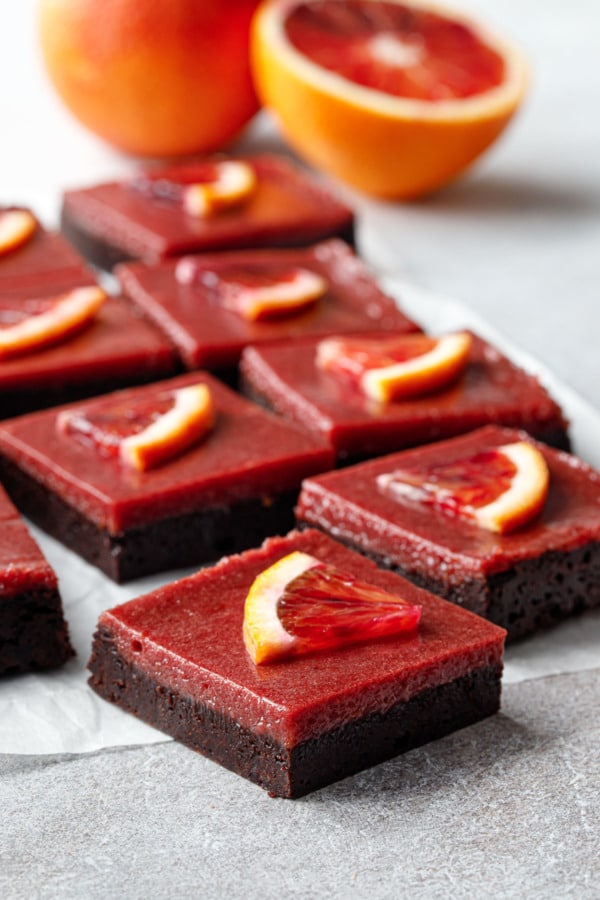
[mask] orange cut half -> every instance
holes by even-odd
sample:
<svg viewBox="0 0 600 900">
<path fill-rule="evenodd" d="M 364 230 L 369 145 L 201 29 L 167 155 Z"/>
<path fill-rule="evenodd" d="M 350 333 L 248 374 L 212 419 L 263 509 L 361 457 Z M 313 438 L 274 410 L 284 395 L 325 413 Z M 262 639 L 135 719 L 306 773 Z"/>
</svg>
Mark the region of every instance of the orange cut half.
<svg viewBox="0 0 600 900">
<path fill-rule="evenodd" d="M 472 341 L 471 336 L 464 331 L 437 338 L 430 338 L 424 335 L 412 334 L 389 337 L 364 339 L 356 338 L 330 338 L 319 343 L 317 350 L 316 364 L 322 369 L 353 381 L 366 396 L 379 403 L 386 403 L 418 396 L 442 389 L 454 381 L 464 370 L 468 362 Z"/>
<path fill-rule="evenodd" d="M 183 186 L 183 203 L 185 211 L 191 216 L 202 217 L 208 217 L 246 201 L 255 191 L 257 184 L 257 179 L 253 167 L 243 161 L 223 161 L 207 165 L 210 174 L 206 181 Z"/>
<path fill-rule="evenodd" d="M 92 322 L 106 298 L 105 292 L 97 286 L 87 286 L 74 289 L 54 299 L 42 312 L 28 316 L 15 323 L 4 327 L 0 326 L 0 360 L 23 354 L 34 352 L 70 337 Z"/>
<path fill-rule="evenodd" d="M 34 216 L 27 210 L 5 210 L 0 212 L 0 256 L 8 253 L 26 243 L 33 235 L 37 228 L 37 222 Z"/>
<path fill-rule="evenodd" d="M 86 446 L 95 446 L 102 456 L 117 457 L 125 467 L 143 472 L 159 466 L 184 452 L 203 438 L 214 425 L 215 412 L 210 389 L 205 384 L 194 384 L 172 391 L 164 391 L 151 395 L 144 394 L 141 398 L 127 396 L 124 400 L 118 393 L 95 405 L 92 409 L 76 408 L 62 411 L 57 418 L 57 430 L 73 437 Z"/>
<path fill-rule="evenodd" d="M 247 651 L 257 665 L 401 633 L 415 631 L 421 614 L 421 608 L 381 589 L 361 581 L 303 552 L 292 552 L 258 575 L 251 587 L 245 602 L 243 636 Z"/>
<path fill-rule="evenodd" d="M 433 465 L 396 470 L 380 475 L 377 480 L 378 488 L 397 498 L 431 505 L 444 513 L 466 519 L 490 531 L 503 534 L 511 532 L 526 524 L 539 515 L 546 501 L 550 480 L 549 470 L 543 454 L 534 446 L 526 441 L 518 441 L 478 453 L 470 457 Z"/>
<path fill-rule="evenodd" d="M 413 198 L 434 190 L 456 177 L 499 136 L 523 100 L 527 82 L 527 66 L 518 50 L 471 19 L 427 0 L 271 0 L 260 8 L 253 22 L 252 61 L 257 90 L 264 105 L 273 111 L 288 142 L 309 162 L 364 192 L 386 198 Z"/>
</svg>

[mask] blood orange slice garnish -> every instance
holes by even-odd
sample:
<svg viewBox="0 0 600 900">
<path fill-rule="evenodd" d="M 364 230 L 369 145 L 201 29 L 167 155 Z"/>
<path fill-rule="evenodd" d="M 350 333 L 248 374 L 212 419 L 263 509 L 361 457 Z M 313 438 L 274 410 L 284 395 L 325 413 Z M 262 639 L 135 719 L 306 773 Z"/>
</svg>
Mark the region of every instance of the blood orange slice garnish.
<svg viewBox="0 0 600 900">
<path fill-rule="evenodd" d="M 3 301 L 0 307 L 0 360 L 36 351 L 71 337 L 92 322 L 102 304 L 106 298 L 106 294 L 96 285 L 77 288 L 53 298 L 32 299 L 14 304 Z"/>
<path fill-rule="evenodd" d="M 205 384 L 195 384 L 172 391 L 160 392 L 152 397 L 122 399 L 115 395 L 93 410 L 79 409 L 65 410 L 57 416 L 57 427 L 63 433 L 71 435 L 86 445 L 95 446 L 102 455 L 118 458 L 127 467 L 142 471 L 154 468 L 179 455 L 201 440 L 214 425 L 215 414 L 210 390 Z"/>
<path fill-rule="evenodd" d="M 257 178 L 253 167 L 248 163 L 237 160 L 225 160 L 214 162 L 198 163 L 179 172 L 164 171 L 157 174 L 150 173 L 133 179 L 131 183 L 134 188 L 161 201 L 181 203 L 185 211 L 191 216 L 208 217 L 244 202 L 250 198 L 257 186 Z"/>
<path fill-rule="evenodd" d="M 523 99 L 527 68 L 518 52 L 475 22 L 426 0 L 275 0 L 262 6 L 253 23 L 253 68 L 262 103 L 273 110 L 291 144 L 312 163 L 367 192 L 386 197 L 413 197 L 445 184 L 465 168 L 499 135 Z"/>
<path fill-rule="evenodd" d="M 420 618 L 422 608 L 409 603 L 400 597 L 357 579 L 305 553 L 293 552 L 262 572 L 255 580 L 248 594 L 245 605 L 243 631 L 245 645 L 254 662 L 261 664 L 415 630 Z"/>
<path fill-rule="evenodd" d="M 222 262 L 214 267 L 190 256 L 179 261 L 176 271 L 176 279 L 183 284 L 199 283 L 213 293 L 221 305 L 237 313 L 247 320 L 252 321 L 294 314 L 314 304 L 327 291 L 327 282 L 318 274 L 306 268 L 276 263 L 249 262 L 245 264 Z"/>
<path fill-rule="evenodd" d="M 324 370 L 339 375 L 354 384 L 369 398 L 382 403 L 414 397 L 444 388 L 459 376 L 467 364 L 472 341 L 468 333 L 461 332 L 447 335 L 440 338 L 432 338 L 418 334 L 366 339 L 356 338 L 330 338 L 319 343 L 317 350 L 317 365 Z"/>
<path fill-rule="evenodd" d="M 536 447 L 524 440 L 476 453 L 469 457 L 436 464 L 400 469 L 379 476 L 377 480 L 379 488 L 392 496 L 431 505 L 449 515 L 466 519 L 490 531 L 501 533 L 511 532 L 535 518 L 543 508 L 549 488 L 549 470 L 543 455 Z"/>
<path fill-rule="evenodd" d="M 27 210 L 2 210 L 0 213 L 0 257 L 21 246 L 29 240 L 37 229 L 37 223 L 35 217 Z"/>
</svg>

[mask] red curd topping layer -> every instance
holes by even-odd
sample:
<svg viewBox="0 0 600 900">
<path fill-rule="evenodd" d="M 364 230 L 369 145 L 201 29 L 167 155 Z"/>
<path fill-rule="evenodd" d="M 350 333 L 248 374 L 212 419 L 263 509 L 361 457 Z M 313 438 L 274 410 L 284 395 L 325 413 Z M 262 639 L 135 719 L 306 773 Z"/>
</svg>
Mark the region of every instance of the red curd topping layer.
<svg viewBox="0 0 600 900">
<path fill-rule="evenodd" d="M 353 212 L 306 173 L 285 159 L 265 154 L 244 158 L 252 167 L 258 180 L 256 189 L 248 200 L 219 214 L 205 218 L 186 214 L 181 204 L 168 195 L 163 201 L 136 186 L 136 181 L 107 183 L 81 190 L 67 191 L 64 196 L 64 211 L 90 233 L 123 249 L 131 256 L 150 262 L 199 250 L 238 246 L 260 246 L 270 243 L 282 243 L 296 235 L 306 241 L 350 229 L 353 219 Z M 152 180 L 187 184 L 195 182 L 194 163 L 151 171 Z"/>
<path fill-rule="evenodd" d="M 32 389 L 42 384 L 44 388 L 59 386 L 81 379 L 87 381 L 154 372 L 159 376 L 170 375 L 176 369 L 176 356 L 171 343 L 149 323 L 144 320 L 131 305 L 122 299 L 108 297 L 90 324 L 77 334 L 50 347 L 0 361 L 0 416 L 1 412 L 1 391 Z M 0 324 L 11 315 L 11 311 L 25 302 L 26 298 L 12 296 L 0 296 Z M 54 296 L 56 288 L 45 286 L 36 292 L 36 298 Z M 85 284 L 93 283 L 88 276 Z M 26 294 L 31 299 L 31 291 Z"/>
<path fill-rule="evenodd" d="M 0 604 L 4 598 L 32 590 L 57 589 L 57 578 L 51 567 L 46 561 L 15 508 L 0 486 Z"/>
<path fill-rule="evenodd" d="M 103 459 L 93 447 L 86 446 L 72 436 L 60 432 L 56 427 L 57 410 L 48 410 L 5 421 L 0 427 L 0 451 L 36 480 L 61 497 L 97 525 L 114 534 L 138 525 L 212 506 L 223 505 L 252 497 L 268 496 L 297 488 L 303 477 L 328 469 L 333 463 L 333 452 L 324 442 L 281 421 L 239 396 L 206 373 L 197 373 L 67 406 L 62 409 L 83 409 L 95 415 L 114 403 L 113 397 L 153 398 L 154 394 L 201 382 L 209 385 L 216 412 L 215 427 L 200 444 L 154 470 L 140 472 L 123 467 L 117 459 Z"/>
<path fill-rule="evenodd" d="M 386 557 L 407 569 L 418 572 L 428 571 L 452 584 L 458 584 L 468 577 L 480 577 L 503 571 L 520 561 L 535 558 L 548 551 L 569 551 L 593 541 L 600 541 L 600 474 L 572 455 L 549 448 L 519 431 L 489 426 L 467 435 L 396 454 L 304 481 L 297 509 L 298 519 L 323 528 L 365 550 Z M 428 505 L 395 497 L 377 486 L 377 477 L 404 468 L 445 464 L 518 440 L 526 440 L 534 444 L 544 456 L 550 470 L 550 488 L 544 508 L 538 517 L 509 534 L 496 534 L 467 521 L 444 514 Z"/>
<path fill-rule="evenodd" d="M 188 368 L 234 365 L 246 345 L 312 335 L 356 332 L 371 328 L 386 328 L 404 332 L 418 331 L 419 327 L 398 309 L 394 300 L 383 293 L 362 261 L 341 240 L 330 240 L 305 249 L 238 251 L 214 255 L 204 254 L 150 267 L 134 264 L 120 266 L 117 271 L 123 290 L 175 342 Z M 328 284 L 327 292 L 309 308 L 281 318 L 251 322 L 220 303 L 218 290 L 206 286 L 200 279 L 183 280 L 180 273 L 193 270 L 195 258 L 205 273 L 211 265 L 218 276 L 220 270 L 251 264 L 302 267 L 322 277 Z M 298 353 L 287 355 L 301 365 L 305 362 Z"/>
<path fill-rule="evenodd" d="M 90 280 L 90 272 L 76 252 L 61 235 L 46 231 L 39 223 L 32 236 L 21 245 L 4 254 L 0 254 L 0 289 L 2 293 L 9 290 L 28 290 L 46 285 L 51 282 L 57 285 L 72 286 L 81 279 Z"/>
<path fill-rule="evenodd" d="M 451 436 L 486 424 L 490 421 L 536 431 L 540 436 L 547 430 L 568 427 L 560 408 L 535 378 L 513 364 L 495 348 L 473 334 L 468 364 L 462 375 L 449 386 L 417 397 L 382 404 L 372 401 L 347 380 L 319 368 L 316 363 L 317 339 L 297 341 L 292 355 L 283 344 L 248 348 L 242 357 L 241 370 L 246 382 L 268 401 L 277 411 L 319 432 L 333 444 L 337 451 L 355 452 L 368 451 L 370 447 L 380 450 L 411 446 L 443 436 Z"/>
<path fill-rule="evenodd" d="M 289 747 L 368 714 L 389 709 L 394 703 L 405 701 L 424 690 L 454 680 L 477 668 L 501 663 L 505 631 L 414 586 L 390 572 L 386 572 L 321 533 L 311 530 L 265 541 L 264 547 L 222 560 L 218 565 L 103 613 L 99 621 L 113 635 L 120 653 L 136 667 L 161 684 L 231 717 L 256 733 L 269 735 Z M 306 552 L 361 579 L 423 607 L 418 633 L 408 636 L 399 636 L 256 667 L 245 650 L 242 634 L 244 600 L 256 575 L 295 549 Z"/>
</svg>

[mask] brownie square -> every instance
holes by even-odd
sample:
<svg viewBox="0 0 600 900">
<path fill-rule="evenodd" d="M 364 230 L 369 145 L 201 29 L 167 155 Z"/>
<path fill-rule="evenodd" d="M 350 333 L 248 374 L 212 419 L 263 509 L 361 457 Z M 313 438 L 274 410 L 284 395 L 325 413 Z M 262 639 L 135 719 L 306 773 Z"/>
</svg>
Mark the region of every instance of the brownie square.
<svg viewBox="0 0 600 900">
<path fill-rule="evenodd" d="M 536 443 L 550 471 L 549 493 L 541 514 L 511 533 L 500 535 L 421 503 L 394 496 L 382 489 L 378 478 L 399 468 L 448 463 L 518 440 L 534 441 L 522 432 L 490 426 L 467 435 L 382 458 L 304 481 L 297 509 L 297 520 L 312 526 L 318 526 L 369 557 L 443 597 L 485 617 L 507 629 L 509 639 L 519 638 L 553 624 L 570 615 L 600 605 L 600 475 L 576 457 Z"/>
<path fill-rule="evenodd" d="M 239 266 L 256 263 L 266 266 L 270 264 L 304 268 L 322 277 L 327 284 L 327 291 L 312 307 L 294 314 L 269 320 L 249 321 L 221 304 L 217 288 L 212 288 L 197 280 L 188 283 L 179 274 L 189 258 L 178 262 L 170 261 L 151 267 L 138 264 L 119 266 L 117 273 L 124 293 L 165 332 L 177 347 L 187 368 L 226 369 L 236 365 L 246 345 L 286 340 L 309 336 L 362 331 L 368 328 L 393 328 L 402 332 L 419 330 L 417 325 L 401 312 L 392 298 L 382 292 L 364 264 L 343 241 L 331 240 L 306 249 L 241 251 L 196 257 L 205 269 Z M 297 352 L 290 353 L 286 343 L 284 352 L 295 360 Z"/>
<path fill-rule="evenodd" d="M 3 489 L 0 486 L 0 675 L 8 675 L 57 667 L 73 655 L 55 573 L 45 559 Z"/>
<path fill-rule="evenodd" d="M 0 365 L 0 419 L 6 418 L 107 392 L 122 387 L 149 382 L 175 374 L 181 367 L 173 345 L 129 303 L 122 298 L 108 297 L 92 321 L 83 329 L 63 340 L 35 351 L 3 359 Z M 58 286 L 53 282 L 4 291 L 0 289 L 0 323 L 4 320 L 12 321 L 24 309 L 33 304 L 51 303 L 55 297 L 73 288 L 96 284 L 88 272 L 86 277 L 64 281 Z"/>
<path fill-rule="evenodd" d="M 353 240 L 353 213 L 306 172 L 282 157 L 265 154 L 245 157 L 244 161 L 251 165 L 257 178 L 257 188 L 247 202 L 205 219 L 186 214 L 181 205 L 168 198 L 153 196 L 135 187 L 136 180 L 115 182 L 65 192 L 61 219 L 63 231 L 83 255 L 102 268 L 111 269 L 116 263 L 132 259 L 153 263 L 165 258 L 203 250 L 272 246 L 305 246 L 332 236 Z M 152 178 L 184 184 L 198 180 L 196 165 L 192 162 L 152 171 Z"/>
<path fill-rule="evenodd" d="M 261 548 L 221 560 L 217 565 L 103 613 L 93 641 L 90 685 L 103 697 L 279 797 L 298 797 L 497 712 L 499 706 L 504 632 L 489 623 L 414 586 L 390 572 L 386 572 L 316 530 L 270 539 Z M 242 633 L 244 598 L 258 573 L 294 550 L 306 552 L 353 576 L 422 606 L 422 616 L 417 634 L 396 636 L 257 667 L 245 651 Z"/>
<path fill-rule="evenodd" d="M 293 355 L 282 345 L 248 347 L 244 353 L 240 367 L 243 389 L 253 399 L 320 435 L 334 446 L 339 462 L 351 462 L 458 435 L 490 423 L 524 429 L 537 438 L 562 449 L 569 449 L 567 423 L 560 408 L 536 378 L 515 365 L 490 344 L 473 334 L 469 360 L 462 375 L 447 387 L 416 397 L 379 404 L 368 398 L 350 383 L 317 367 L 316 358 L 319 339 L 309 338 L 296 342 Z M 364 335 L 373 338 L 390 336 L 379 334 Z"/>
<path fill-rule="evenodd" d="M 7 421 L 0 425 L 0 475 L 18 507 L 36 523 L 115 580 L 124 581 L 150 573 L 216 559 L 225 552 L 250 546 L 266 536 L 293 525 L 293 507 L 302 478 L 330 468 L 334 459 L 330 448 L 318 439 L 271 416 L 203 372 L 90 400 L 78 406 L 61 407 L 101 415 L 114 406 L 115 397 L 122 403 L 132 400 L 151 404 L 159 394 L 199 382 L 209 385 L 216 411 L 216 426 L 203 441 L 157 468 L 142 472 L 121 465 L 117 457 L 104 457 L 93 444 L 86 444 L 57 428 L 58 410 L 43 411 Z"/>
</svg>

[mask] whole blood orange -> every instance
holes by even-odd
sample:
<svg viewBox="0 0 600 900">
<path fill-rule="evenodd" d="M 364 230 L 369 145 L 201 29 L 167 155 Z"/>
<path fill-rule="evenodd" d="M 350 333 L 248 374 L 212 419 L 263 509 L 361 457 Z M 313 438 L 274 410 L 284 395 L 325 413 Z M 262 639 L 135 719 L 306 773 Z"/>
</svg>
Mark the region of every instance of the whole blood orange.
<svg viewBox="0 0 600 900">
<path fill-rule="evenodd" d="M 257 103 L 249 68 L 248 51 L 250 21 L 258 0 L 167 0 L 39 0 L 39 20 L 42 51 L 50 77 L 65 104 L 86 127 L 121 149 L 139 156 L 173 156 L 217 149 L 228 143 L 256 112 Z"/>
<path fill-rule="evenodd" d="M 430 191 L 452 180 L 496 139 L 520 104 L 526 85 L 526 65 L 517 51 L 470 20 L 424 0 L 267 0 L 253 20 L 252 59 L 257 88 L 263 103 L 274 111 L 288 140 L 308 161 L 365 192 L 388 198 L 412 198 Z"/>
</svg>

